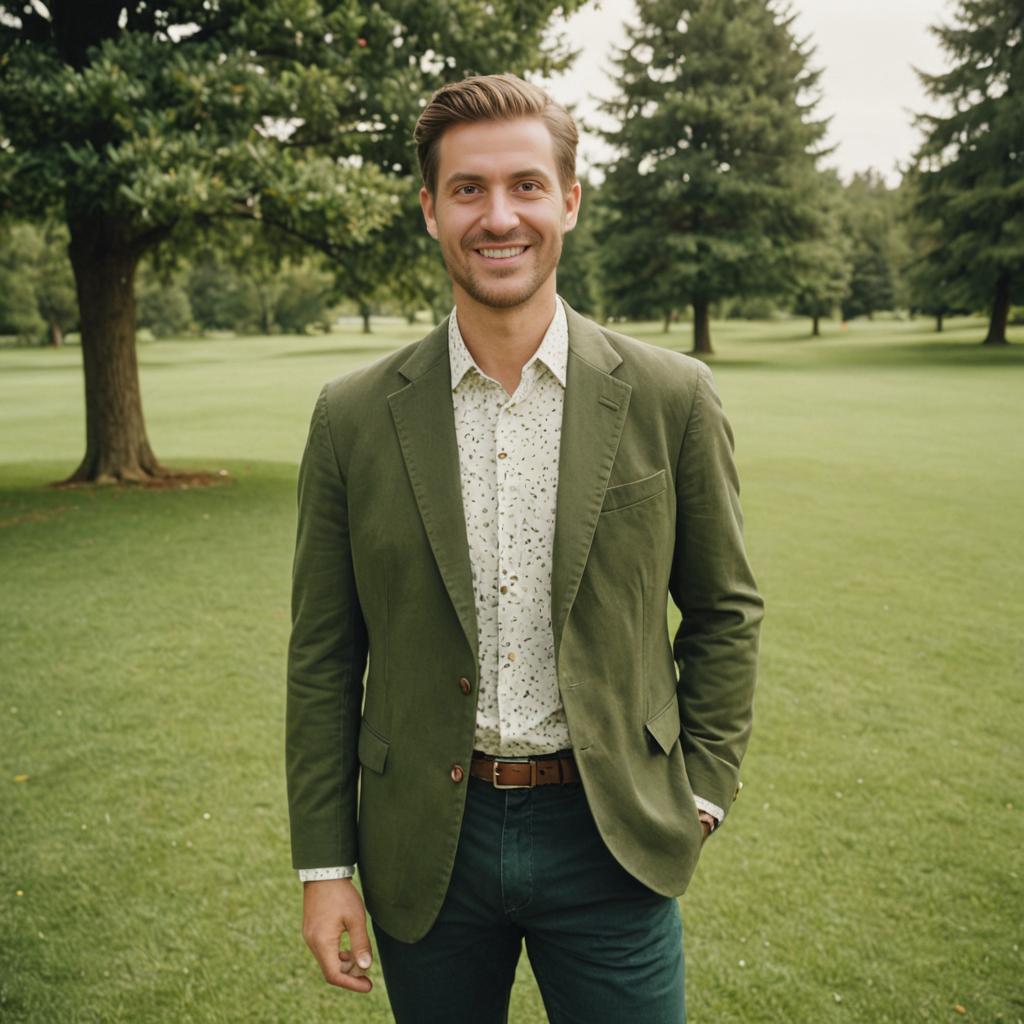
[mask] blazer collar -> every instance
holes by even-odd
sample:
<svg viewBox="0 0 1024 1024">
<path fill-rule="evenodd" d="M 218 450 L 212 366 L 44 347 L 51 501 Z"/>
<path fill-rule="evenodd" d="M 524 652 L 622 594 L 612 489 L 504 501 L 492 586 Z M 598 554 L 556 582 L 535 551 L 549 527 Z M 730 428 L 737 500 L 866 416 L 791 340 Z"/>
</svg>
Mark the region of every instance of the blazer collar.
<svg viewBox="0 0 1024 1024">
<path fill-rule="evenodd" d="M 623 360 L 598 327 L 565 304 L 569 347 L 560 449 L 551 593 L 552 626 L 557 659 L 563 633 L 587 560 L 627 413 L 632 386 L 612 375 Z M 464 514 L 452 400 L 447 317 L 415 347 L 398 371 L 409 382 L 388 397 L 405 463 L 432 551 L 474 657 L 478 649 L 476 614 Z"/>
<path fill-rule="evenodd" d="M 608 342 L 596 324 L 579 314 L 559 296 L 567 317 L 569 351 L 597 370 L 610 373 L 621 364 L 622 358 Z M 398 372 L 411 382 L 422 376 L 434 366 L 438 360 L 448 356 L 449 315 L 417 344 Z"/>
</svg>

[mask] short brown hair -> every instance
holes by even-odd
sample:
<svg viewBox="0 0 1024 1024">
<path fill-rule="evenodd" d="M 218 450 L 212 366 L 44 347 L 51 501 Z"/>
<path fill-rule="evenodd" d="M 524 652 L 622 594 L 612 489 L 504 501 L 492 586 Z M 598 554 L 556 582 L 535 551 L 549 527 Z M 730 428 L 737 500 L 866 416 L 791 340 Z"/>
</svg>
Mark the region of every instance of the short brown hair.
<svg viewBox="0 0 1024 1024">
<path fill-rule="evenodd" d="M 435 92 L 417 120 L 413 135 L 423 182 L 432 196 L 436 195 L 440 140 L 445 131 L 454 124 L 538 116 L 543 120 L 552 136 L 555 160 L 563 193 L 567 192 L 576 181 L 576 153 L 578 133 L 572 116 L 542 89 L 514 75 L 502 74 L 470 77 L 456 83 L 449 83 Z"/>
</svg>

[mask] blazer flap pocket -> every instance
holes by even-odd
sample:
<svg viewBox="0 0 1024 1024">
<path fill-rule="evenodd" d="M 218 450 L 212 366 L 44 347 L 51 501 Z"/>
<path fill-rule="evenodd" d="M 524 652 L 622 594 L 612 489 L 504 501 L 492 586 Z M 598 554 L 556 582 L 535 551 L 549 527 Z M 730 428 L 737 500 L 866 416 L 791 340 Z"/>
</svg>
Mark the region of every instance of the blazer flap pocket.
<svg viewBox="0 0 1024 1024">
<path fill-rule="evenodd" d="M 606 512 L 630 506 L 660 494 L 666 487 L 666 471 L 662 469 L 647 477 L 634 481 L 609 487 L 606 490 L 601 512 Z"/>
<path fill-rule="evenodd" d="M 382 738 L 369 728 L 364 720 L 361 726 L 358 742 L 358 758 L 361 765 L 379 774 L 383 773 L 389 749 L 389 741 Z"/>
<path fill-rule="evenodd" d="M 675 742 L 679 739 L 681 726 L 679 712 L 678 699 L 675 693 L 669 702 L 645 723 L 646 728 L 666 755 L 670 754 Z"/>
</svg>

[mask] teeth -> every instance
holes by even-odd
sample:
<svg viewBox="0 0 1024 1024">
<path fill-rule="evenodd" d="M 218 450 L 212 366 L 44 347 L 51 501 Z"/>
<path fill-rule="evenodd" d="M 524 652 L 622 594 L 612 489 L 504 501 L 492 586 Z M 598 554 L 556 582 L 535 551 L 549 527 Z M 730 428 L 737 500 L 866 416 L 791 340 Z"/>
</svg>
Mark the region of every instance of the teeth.
<svg viewBox="0 0 1024 1024">
<path fill-rule="evenodd" d="M 485 256 L 491 258 L 509 258 L 518 255 L 524 251 L 526 246 L 521 247 L 500 249 L 484 249 L 478 250 Z"/>
</svg>

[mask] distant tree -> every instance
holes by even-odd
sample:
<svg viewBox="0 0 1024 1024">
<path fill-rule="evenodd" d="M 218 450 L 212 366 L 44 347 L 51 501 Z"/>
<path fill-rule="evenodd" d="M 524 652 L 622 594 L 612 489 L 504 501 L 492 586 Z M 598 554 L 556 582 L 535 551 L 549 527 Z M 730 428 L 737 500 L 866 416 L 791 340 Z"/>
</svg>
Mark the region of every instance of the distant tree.
<svg viewBox="0 0 1024 1024">
<path fill-rule="evenodd" d="M 854 174 L 844 190 L 843 229 L 849 243 L 849 283 L 842 300 L 842 313 L 845 321 L 864 315 L 872 319 L 876 311 L 896 309 L 902 284 L 899 278 L 899 267 L 905 257 L 900 222 L 900 204 L 897 190 L 888 186 L 880 173 L 873 169 Z"/>
<path fill-rule="evenodd" d="M 312 325 L 320 325 L 328 320 L 328 307 L 331 301 L 333 275 L 320 266 L 321 261 L 313 258 L 307 258 L 298 262 L 285 264 L 280 275 L 281 289 L 273 308 L 273 320 L 276 328 L 286 333 L 305 333 Z"/>
<path fill-rule="evenodd" d="M 223 330 L 247 333 L 260 331 L 264 306 L 251 279 L 246 277 L 232 262 L 216 249 L 203 246 L 189 259 L 183 282 L 197 327 L 201 332 Z"/>
<path fill-rule="evenodd" d="M 945 115 L 920 114 L 916 120 L 926 135 L 916 155 L 916 213 L 923 222 L 933 225 L 942 244 L 929 254 L 930 274 L 956 282 L 961 293 L 990 308 L 989 325 L 984 345 L 1006 345 L 1006 329 L 1010 303 L 1024 300 L 1024 8 L 1019 0 L 959 0 L 950 24 L 933 25 L 932 31 L 954 64 L 950 71 L 935 75 L 917 72 L 929 95 L 953 108 Z"/>
<path fill-rule="evenodd" d="M 594 235 L 595 225 L 595 215 L 600 193 L 598 186 L 584 175 L 580 175 L 583 197 L 580 213 L 575 228 L 564 236 L 562 254 L 557 271 L 557 283 L 559 294 L 578 312 L 592 316 L 600 314 L 596 243 Z"/>
<path fill-rule="evenodd" d="M 908 244 L 908 257 L 901 274 L 906 286 L 908 305 L 912 315 L 922 313 L 935 318 L 936 333 L 943 330 L 945 317 L 970 312 L 970 301 L 967 267 L 954 265 L 949 261 L 940 225 L 936 222 L 924 220 L 918 207 L 917 174 L 912 168 L 905 173 L 901 187 L 901 215 Z"/>
<path fill-rule="evenodd" d="M 67 254 L 67 233 L 63 225 L 51 221 L 38 224 L 10 223 L 6 231 L 0 231 L 0 333 L 16 334 L 23 342 L 44 342 L 56 347 L 63 345 L 64 334 L 77 324 L 77 305 L 74 282 Z"/>
<path fill-rule="evenodd" d="M 188 294 L 181 280 L 181 275 L 169 273 L 160 273 L 143 264 L 140 268 L 136 286 L 137 300 L 136 305 L 137 327 L 149 329 L 156 338 L 172 337 L 190 333 L 194 330 L 194 318 Z"/>
<path fill-rule="evenodd" d="M 842 186 L 835 172 L 822 173 L 819 183 L 819 202 L 822 212 L 823 231 L 820 236 L 795 245 L 792 272 L 793 309 L 797 314 L 810 317 L 812 321 L 812 336 L 820 337 L 820 319 L 832 317 L 848 289 L 851 275 L 850 254 L 851 244 L 844 227 Z"/>
<path fill-rule="evenodd" d="M 822 212 L 815 207 L 816 162 L 827 122 L 813 119 L 819 71 L 810 67 L 812 48 L 794 35 L 795 13 L 780 12 L 771 0 L 639 0 L 637 25 L 627 29 L 628 41 L 617 58 L 619 95 L 602 106 L 618 126 L 604 135 L 617 153 L 606 166 L 601 198 L 605 213 L 597 228 L 604 294 L 612 312 L 635 313 L 641 305 L 666 317 L 683 303 L 694 305 L 694 352 L 710 353 L 709 305 L 717 299 L 732 296 L 770 295 L 786 290 L 795 245 L 823 235 Z"/>
<path fill-rule="evenodd" d="M 26 252 L 34 255 L 38 242 L 38 231 L 29 224 L 8 225 L 8 230 L 0 231 L 0 334 L 14 336 L 22 343 L 38 342 L 44 329 L 44 323 L 39 313 L 33 276 L 25 271 Z"/>
<path fill-rule="evenodd" d="M 195 229 L 226 218 L 268 224 L 338 259 L 351 258 L 398 215 L 411 175 L 411 128 L 425 93 L 472 70 L 553 70 L 562 58 L 546 40 L 548 20 L 556 9 L 571 12 L 578 0 L 533 0 L 526 4 L 495 4 L 488 0 L 414 4 L 391 0 L 370 4 L 283 0 L 99 0 L 87 3 L 0 3 L 0 210 L 32 218 L 51 214 L 66 221 L 79 300 L 86 399 L 86 453 L 70 480 L 141 480 L 165 474 L 145 435 L 135 350 L 135 272 L 141 257 L 166 240 L 182 241 Z"/>
</svg>

